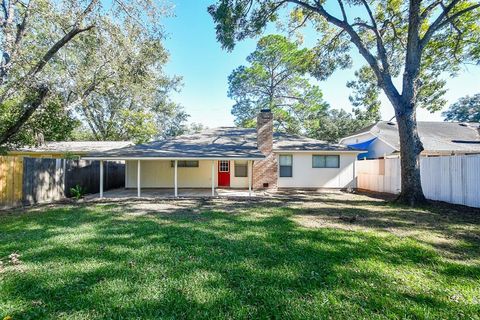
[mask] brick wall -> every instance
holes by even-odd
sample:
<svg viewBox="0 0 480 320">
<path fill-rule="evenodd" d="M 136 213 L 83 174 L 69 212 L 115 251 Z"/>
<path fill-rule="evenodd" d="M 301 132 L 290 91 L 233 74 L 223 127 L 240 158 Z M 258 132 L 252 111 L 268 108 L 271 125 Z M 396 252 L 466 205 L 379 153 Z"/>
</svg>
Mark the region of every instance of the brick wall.
<svg viewBox="0 0 480 320">
<path fill-rule="evenodd" d="M 254 162 L 253 171 L 253 188 L 255 189 L 276 188 L 277 182 L 277 162 L 275 154 L 272 152 L 273 148 L 273 113 L 269 110 L 262 110 L 257 117 L 257 144 L 258 148 L 267 158 L 263 160 L 258 160 Z"/>
</svg>

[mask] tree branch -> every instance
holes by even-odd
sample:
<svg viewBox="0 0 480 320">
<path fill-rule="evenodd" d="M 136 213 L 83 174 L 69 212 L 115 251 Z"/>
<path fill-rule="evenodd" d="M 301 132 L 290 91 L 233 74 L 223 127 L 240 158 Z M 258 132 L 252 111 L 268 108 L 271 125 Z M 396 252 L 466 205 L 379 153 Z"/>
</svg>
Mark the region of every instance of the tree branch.
<svg viewBox="0 0 480 320">
<path fill-rule="evenodd" d="M 42 86 L 36 90 L 36 95 L 33 100 L 31 96 L 27 98 L 20 104 L 26 106 L 20 117 L 11 125 L 0 135 L 0 145 L 5 145 L 20 129 L 23 125 L 31 116 L 41 105 L 47 96 L 49 90 L 46 86 Z"/>
<path fill-rule="evenodd" d="M 342 14 L 344 23 L 345 22 L 347 22 L 347 16 L 345 10 L 344 5 L 342 0 L 336 0 L 338 1 Z"/>
<path fill-rule="evenodd" d="M 421 16 L 422 20 L 426 18 L 433 9 L 442 3 L 442 0 L 438 0 L 432 3 L 424 9 L 420 16 Z"/>
<path fill-rule="evenodd" d="M 376 75 L 380 85 L 387 91 L 387 95 L 391 95 L 392 99 L 397 100 L 400 96 L 397 89 L 394 85 L 390 75 L 385 70 L 381 70 L 375 57 L 366 47 L 358 34 L 350 24 L 339 19 L 328 13 L 319 1 L 317 1 L 315 6 L 300 0 L 289 0 L 289 2 L 293 3 L 317 13 L 326 19 L 330 23 L 346 31 L 350 35 L 351 40 L 358 49 L 360 53 L 366 60 Z"/>
<path fill-rule="evenodd" d="M 448 14 L 455 6 L 461 0 L 452 0 L 452 2 L 447 6 L 443 9 L 443 10 L 435 20 L 429 27 L 421 40 L 421 44 L 422 48 L 425 47 L 428 42 L 434 33 L 435 32 L 440 28 L 440 24 L 441 24 L 443 20 Z"/>
</svg>

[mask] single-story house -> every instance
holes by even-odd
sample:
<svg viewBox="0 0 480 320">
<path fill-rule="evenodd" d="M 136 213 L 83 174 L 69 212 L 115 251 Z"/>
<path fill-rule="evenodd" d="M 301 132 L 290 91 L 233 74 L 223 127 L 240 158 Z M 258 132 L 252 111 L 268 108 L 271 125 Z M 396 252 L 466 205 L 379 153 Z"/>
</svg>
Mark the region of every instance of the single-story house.
<svg viewBox="0 0 480 320">
<path fill-rule="evenodd" d="M 417 121 L 418 133 L 423 144 L 424 150 L 420 155 L 425 156 L 458 155 L 476 154 L 480 154 L 480 123 L 432 122 Z M 359 159 L 372 159 L 383 158 L 389 156 L 398 156 L 400 151 L 400 144 L 397 123 L 389 121 L 380 121 L 340 140 L 340 143 L 351 147 L 365 149 L 369 151 L 365 153 L 359 154 Z"/>
<path fill-rule="evenodd" d="M 54 159 L 70 157 L 81 157 L 93 152 L 103 152 L 135 145 L 130 141 L 59 141 L 57 142 L 45 142 L 40 145 L 36 146 L 19 148 L 8 151 L 8 156 L 28 157 L 37 158 L 54 158 Z"/>
<path fill-rule="evenodd" d="M 355 187 L 355 161 L 358 154 L 365 151 L 339 144 L 331 144 L 321 141 L 300 136 L 273 132 L 273 116 L 271 110 L 262 110 L 257 117 L 257 128 L 222 127 L 213 129 L 208 129 L 202 132 L 103 152 L 97 152 L 87 155 L 82 159 L 104 161 L 119 160 L 126 161 L 125 188 L 136 188 L 139 197 L 143 188 L 174 188 L 174 195 L 178 196 L 178 188 L 211 188 L 213 196 L 216 188 L 228 188 L 251 189 L 300 188 L 316 189 L 325 188 L 344 188 Z M 101 187 L 100 196 L 104 193 Z"/>
</svg>

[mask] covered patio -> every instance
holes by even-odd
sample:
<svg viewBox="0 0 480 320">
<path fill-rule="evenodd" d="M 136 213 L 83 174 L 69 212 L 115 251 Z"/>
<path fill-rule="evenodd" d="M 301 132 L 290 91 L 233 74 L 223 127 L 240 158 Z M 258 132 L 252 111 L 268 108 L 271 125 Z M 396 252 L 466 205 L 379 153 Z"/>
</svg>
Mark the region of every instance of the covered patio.
<svg viewBox="0 0 480 320">
<path fill-rule="evenodd" d="M 150 188 L 142 190 L 140 198 L 145 199 L 168 199 L 177 197 L 180 198 L 184 197 L 193 198 L 199 198 L 212 197 L 211 189 L 199 188 L 181 188 L 177 190 L 177 196 L 174 195 L 174 190 L 169 188 Z M 121 189 L 114 189 L 103 192 L 102 196 L 98 193 L 85 196 L 89 200 L 104 198 L 107 199 L 126 199 L 138 197 L 137 190 L 120 188 Z M 232 189 L 216 188 L 213 197 L 254 197 L 257 195 L 255 192 L 244 189 Z"/>
<path fill-rule="evenodd" d="M 117 196 L 123 194 L 130 196 L 134 193 L 140 198 L 154 194 L 173 197 L 186 196 L 220 196 L 226 194 L 225 190 L 234 194 L 241 190 L 245 190 L 240 195 L 253 196 L 252 188 L 253 182 L 253 162 L 265 159 L 263 154 L 256 146 L 256 130 L 222 127 L 201 132 L 197 134 L 186 135 L 108 151 L 89 154 L 83 158 L 89 160 L 96 160 L 100 162 L 99 199 L 107 195 L 104 186 L 104 162 L 109 161 L 125 161 L 125 190 L 121 192 L 116 191 Z"/>
</svg>

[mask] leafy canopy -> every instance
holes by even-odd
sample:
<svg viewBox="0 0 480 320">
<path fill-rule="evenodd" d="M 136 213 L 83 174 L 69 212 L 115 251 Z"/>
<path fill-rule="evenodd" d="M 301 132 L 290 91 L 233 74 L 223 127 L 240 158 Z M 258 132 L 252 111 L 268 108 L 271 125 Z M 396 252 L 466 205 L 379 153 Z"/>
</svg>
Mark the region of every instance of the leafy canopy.
<svg viewBox="0 0 480 320">
<path fill-rule="evenodd" d="M 2 58 L 0 62 L 0 104 L 9 106 L 9 118 L 2 117 L 0 125 L 0 142 L 11 145 L 31 143 L 32 137 L 19 139 L 28 131 L 22 129 L 32 119 L 41 115 L 41 110 L 55 101 L 69 118 L 82 121 L 82 127 L 91 132 L 82 132 L 82 136 L 99 140 L 110 139 L 130 139 L 140 142 L 159 136 L 180 132 L 184 126 L 187 116 L 181 107 L 171 102 L 169 98 L 170 91 L 179 89 L 180 77 L 167 77 L 163 68 L 168 60 L 168 54 L 163 46 L 164 35 L 161 17 L 171 14 L 169 6 L 162 0 L 103 1 L 99 0 L 59 0 L 26 1 L 13 0 L 4 2 L 10 10 L 0 10 L 0 22 Z M 36 130 L 48 136 L 49 128 L 36 126 Z M 63 137 L 69 137 L 66 131 Z"/>
<path fill-rule="evenodd" d="M 250 54 L 247 59 L 250 65 L 237 67 L 229 77 L 229 87 L 228 96 L 236 101 L 231 111 L 235 118 L 235 123 L 240 126 L 250 127 L 255 125 L 256 116 L 261 109 L 266 108 L 271 109 L 275 116 L 275 129 L 290 133 L 304 133 L 306 129 L 306 122 L 312 113 L 319 115 L 324 114 L 328 108 L 328 104 L 323 100 L 323 96 L 318 86 L 309 84 L 308 72 L 311 65 L 312 53 L 307 49 L 302 49 L 295 43 L 280 35 L 268 35 L 259 40 L 255 51 Z"/>
<path fill-rule="evenodd" d="M 480 122 L 480 93 L 477 94 L 460 98 L 456 103 L 452 104 L 446 112 L 441 114 L 445 117 L 445 121 L 473 122 Z"/>
<path fill-rule="evenodd" d="M 315 63 L 313 74 L 317 79 L 325 79 L 337 69 L 351 67 L 351 53 L 354 46 L 364 58 L 371 75 L 365 76 L 366 68 L 359 70 L 363 84 L 357 82 L 357 86 L 364 86 L 354 98 L 354 104 L 370 107 L 374 106 L 375 91 L 383 89 L 396 109 L 410 101 L 416 106 L 424 107 L 432 111 L 438 110 L 444 106 L 445 81 L 441 76 L 445 74 L 454 75 L 459 71 L 462 63 L 480 63 L 480 14 L 478 2 L 467 0 L 450 0 L 409 1 L 389 0 L 385 1 L 365 0 L 345 0 L 329 1 L 307 0 L 219 0 L 208 9 L 216 24 L 217 38 L 224 48 L 231 50 L 238 41 L 261 34 L 268 23 L 289 20 L 290 32 L 300 32 L 302 27 L 309 26 L 315 30 L 320 37 L 312 50 L 314 57 L 311 61 Z M 395 86 L 393 79 L 403 76 L 402 90 Z M 418 27 L 418 39 L 408 38 L 409 33 L 414 36 Z M 418 19 L 409 19 L 409 11 L 418 16 Z"/>
</svg>

